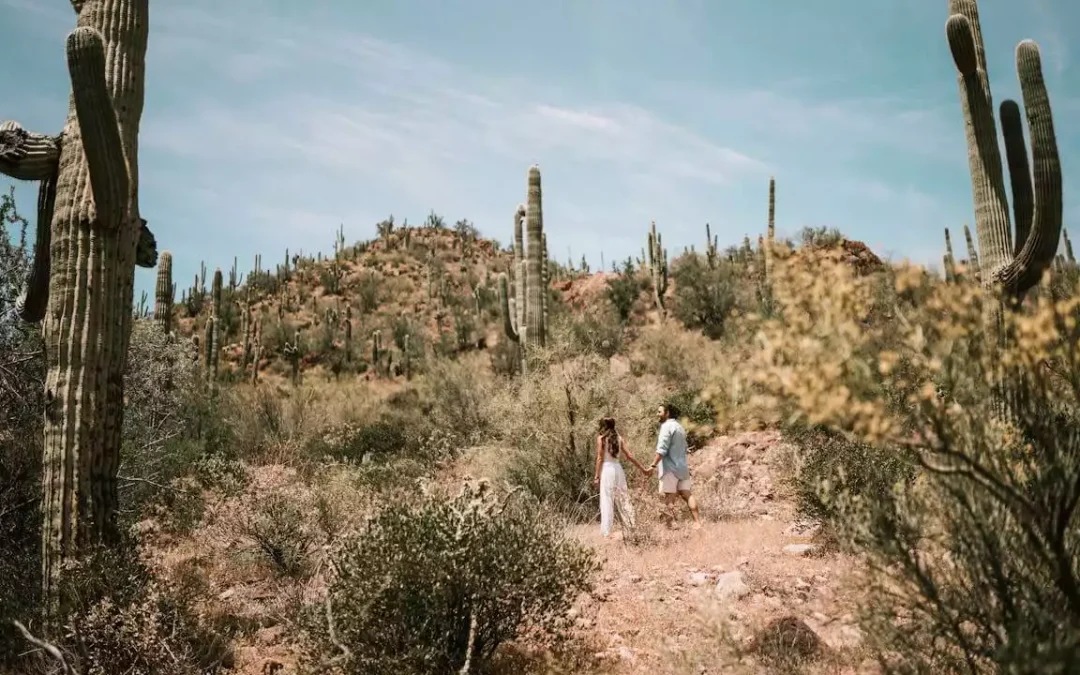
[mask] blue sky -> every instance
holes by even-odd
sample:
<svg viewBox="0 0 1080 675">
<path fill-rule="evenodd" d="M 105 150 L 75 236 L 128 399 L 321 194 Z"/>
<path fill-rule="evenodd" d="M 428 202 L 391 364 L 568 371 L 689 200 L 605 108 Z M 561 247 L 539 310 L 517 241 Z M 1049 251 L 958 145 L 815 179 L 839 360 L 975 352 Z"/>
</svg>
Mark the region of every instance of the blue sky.
<svg viewBox="0 0 1080 675">
<path fill-rule="evenodd" d="M 764 231 L 768 175 L 777 176 L 777 226 L 782 234 L 796 234 L 804 225 L 832 225 L 889 256 L 940 262 L 945 225 L 958 229 L 973 216 L 955 72 L 945 41 L 946 0 L 554 0 L 538 4 L 492 0 L 184 0 L 153 0 L 141 143 L 141 208 L 164 250 L 172 250 L 179 286 L 186 285 L 201 261 L 227 269 L 236 254 L 244 271 L 256 252 L 270 265 L 288 248 L 329 251 L 339 222 L 350 240 L 372 237 L 375 223 L 389 214 L 418 224 L 432 208 L 451 222 L 469 217 L 485 235 L 509 241 L 514 207 L 524 199 L 527 167 L 538 162 L 544 174 L 545 222 L 552 256 L 586 255 L 593 266 L 638 253 L 654 218 L 672 254 L 689 244 L 703 245 L 706 221 L 727 245 Z M 979 0 L 995 102 L 1020 96 L 1013 61 L 1016 42 L 1028 37 L 1040 42 L 1064 168 L 1066 223 L 1080 232 L 1080 142 L 1080 47 L 1080 4 L 1072 0 Z M 68 89 L 62 44 L 75 19 L 66 0 L 0 0 L 0 37 L 10 65 L 0 71 L 6 103 L 0 115 L 39 131 L 57 131 L 63 125 Z M 21 185 L 17 193 L 25 212 L 33 211 L 35 188 Z M 152 289 L 153 271 L 138 271 L 139 289 Z"/>
</svg>

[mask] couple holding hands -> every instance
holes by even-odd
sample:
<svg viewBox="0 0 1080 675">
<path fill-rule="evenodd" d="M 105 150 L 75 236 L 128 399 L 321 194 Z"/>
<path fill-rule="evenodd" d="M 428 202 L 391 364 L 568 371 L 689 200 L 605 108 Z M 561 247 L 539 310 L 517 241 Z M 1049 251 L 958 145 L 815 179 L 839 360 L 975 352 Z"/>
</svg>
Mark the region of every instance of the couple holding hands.
<svg viewBox="0 0 1080 675">
<path fill-rule="evenodd" d="M 629 499 L 626 477 L 620 459 L 623 455 L 636 467 L 647 475 L 659 470 L 659 490 L 665 499 L 666 515 L 670 523 L 674 521 L 674 508 L 677 496 L 686 503 L 692 517 L 694 530 L 700 528 L 699 512 L 692 491 L 692 482 L 687 461 L 688 449 L 685 430 L 678 420 L 678 410 L 671 403 L 664 403 L 657 411 L 660 424 L 654 460 L 648 467 L 643 466 L 630 453 L 617 429 L 614 417 L 602 418 L 596 442 L 596 458 L 593 484 L 600 489 L 601 532 L 606 538 L 610 533 L 614 517 L 617 512 L 624 528 L 634 527 L 634 511 Z"/>
</svg>

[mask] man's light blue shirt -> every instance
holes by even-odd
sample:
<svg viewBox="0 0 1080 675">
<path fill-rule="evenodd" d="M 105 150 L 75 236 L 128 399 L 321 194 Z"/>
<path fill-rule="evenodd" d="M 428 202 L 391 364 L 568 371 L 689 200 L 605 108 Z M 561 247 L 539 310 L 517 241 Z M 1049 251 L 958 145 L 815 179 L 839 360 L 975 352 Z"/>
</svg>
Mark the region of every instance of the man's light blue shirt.
<svg viewBox="0 0 1080 675">
<path fill-rule="evenodd" d="M 660 478 L 670 472 L 680 480 L 689 479 L 690 475 L 687 461 L 688 449 L 685 430 L 676 419 L 668 419 L 662 423 L 659 430 L 656 453 L 662 456 L 659 474 Z"/>
</svg>

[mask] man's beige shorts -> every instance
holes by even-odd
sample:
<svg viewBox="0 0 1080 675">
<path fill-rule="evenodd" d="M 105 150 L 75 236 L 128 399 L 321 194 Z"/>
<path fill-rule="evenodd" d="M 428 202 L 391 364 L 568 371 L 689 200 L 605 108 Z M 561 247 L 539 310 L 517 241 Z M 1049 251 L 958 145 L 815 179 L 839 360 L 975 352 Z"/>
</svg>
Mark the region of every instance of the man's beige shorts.
<svg viewBox="0 0 1080 675">
<path fill-rule="evenodd" d="M 692 478 L 680 480 L 672 473 L 667 473 L 660 478 L 659 483 L 659 492 L 662 494 L 673 494 L 677 492 L 688 491 L 692 490 Z"/>
</svg>

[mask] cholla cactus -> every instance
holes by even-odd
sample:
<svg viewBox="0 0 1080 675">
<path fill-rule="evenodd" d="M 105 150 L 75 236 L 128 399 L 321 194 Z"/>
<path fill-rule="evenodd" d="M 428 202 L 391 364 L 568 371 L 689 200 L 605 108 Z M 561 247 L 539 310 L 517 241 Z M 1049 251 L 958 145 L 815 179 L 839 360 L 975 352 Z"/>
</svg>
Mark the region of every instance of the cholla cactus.
<svg viewBox="0 0 1080 675">
<path fill-rule="evenodd" d="M 48 615 L 56 608 L 56 585 L 62 562 L 86 544 L 116 540 L 117 481 L 124 403 L 123 381 L 132 321 L 134 266 L 154 267 L 157 258 L 156 243 L 139 212 L 137 137 L 143 107 L 145 59 L 148 30 L 148 0 L 73 1 L 78 26 L 66 38 L 67 65 L 72 85 L 69 110 L 62 135 L 31 133 L 13 121 L 0 124 L 0 173 L 21 180 L 41 181 L 38 233 L 50 242 L 35 249 L 34 270 L 19 306 L 21 317 L 32 322 L 45 321 L 48 411 L 44 427 L 43 534 L 43 581 Z M 66 358 L 70 353 L 81 353 L 78 359 Z M 77 245 L 92 240 L 95 246 Z"/>
<path fill-rule="evenodd" d="M 999 110 L 1013 197 L 1013 220 L 1011 224 L 977 4 L 975 0 L 950 0 L 946 32 L 957 74 L 966 137 L 975 211 L 975 220 L 982 262 L 981 279 L 984 286 L 999 285 L 1017 301 L 1038 284 L 1043 273 L 1052 263 L 1058 247 L 1062 222 L 1062 176 L 1050 104 L 1044 82 L 1038 45 L 1030 40 L 1021 41 L 1016 48 L 1016 64 L 1026 111 L 1034 161 L 1034 186 L 1032 180 L 1019 105 L 1013 100 L 1003 100 Z M 1016 227 L 1014 245 L 1012 224 Z"/>
<path fill-rule="evenodd" d="M 172 256 L 170 252 L 162 251 L 159 260 L 155 291 L 155 297 L 154 320 L 161 328 L 163 332 L 167 334 L 171 332 L 175 287 L 172 280 Z"/>
</svg>

